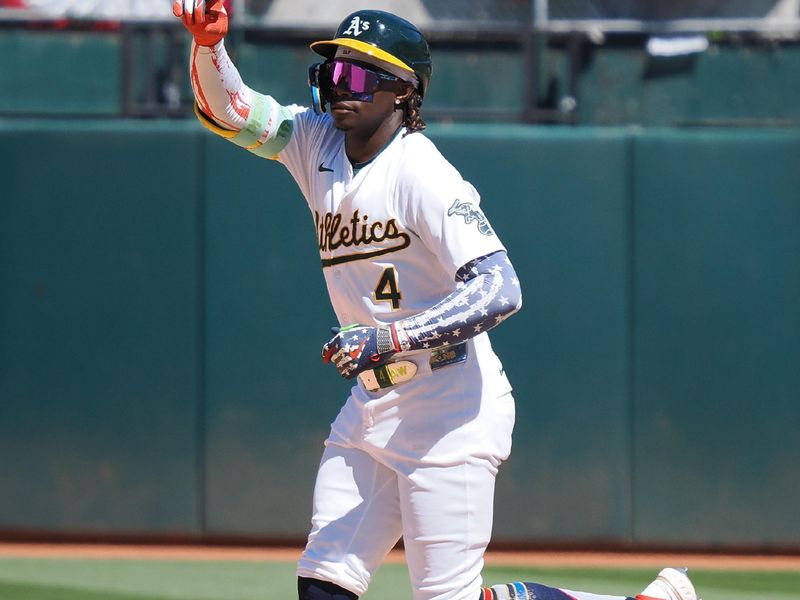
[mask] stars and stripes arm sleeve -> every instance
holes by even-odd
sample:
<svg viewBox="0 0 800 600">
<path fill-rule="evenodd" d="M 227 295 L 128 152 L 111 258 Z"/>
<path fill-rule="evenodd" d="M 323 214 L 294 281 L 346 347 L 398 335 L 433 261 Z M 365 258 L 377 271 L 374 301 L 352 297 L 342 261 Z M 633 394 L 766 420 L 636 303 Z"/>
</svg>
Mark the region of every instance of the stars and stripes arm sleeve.
<svg viewBox="0 0 800 600">
<path fill-rule="evenodd" d="M 505 251 L 498 251 L 471 261 L 458 270 L 456 278 L 459 283 L 456 290 L 431 308 L 411 317 L 396 322 L 392 327 L 395 345 L 403 351 L 433 348 L 460 343 L 496 326 L 519 310 L 522 305 L 521 287 L 513 267 Z"/>
</svg>

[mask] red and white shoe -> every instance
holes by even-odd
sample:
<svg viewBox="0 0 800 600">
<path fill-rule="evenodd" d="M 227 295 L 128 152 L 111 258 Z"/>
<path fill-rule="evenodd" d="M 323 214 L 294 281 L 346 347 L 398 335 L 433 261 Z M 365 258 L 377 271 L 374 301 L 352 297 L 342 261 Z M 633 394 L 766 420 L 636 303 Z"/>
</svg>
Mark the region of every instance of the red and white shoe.
<svg viewBox="0 0 800 600">
<path fill-rule="evenodd" d="M 646 587 L 640 594 L 636 596 L 636 600 L 699 600 L 693 585 L 687 574 L 687 569 L 681 568 L 664 568 L 658 575 L 655 580 Z"/>
</svg>

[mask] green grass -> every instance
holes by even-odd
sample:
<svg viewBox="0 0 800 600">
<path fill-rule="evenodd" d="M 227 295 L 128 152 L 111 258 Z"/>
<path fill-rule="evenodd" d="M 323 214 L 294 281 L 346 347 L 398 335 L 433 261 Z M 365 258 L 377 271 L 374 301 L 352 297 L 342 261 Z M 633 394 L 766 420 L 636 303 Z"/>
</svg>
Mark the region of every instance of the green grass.
<svg viewBox="0 0 800 600">
<path fill-rule="evenodd" d="M 175 561 L 0 558 L 0 600 L 292 600 L 296 599 L 294 564 L 286 562 Z M 485 583 L 489 585 L 517 580 L 534 581 L 569 589 L 619 595 L 634 594 L 641 590 L 656 573 L 653 569 L 543 568 L 491 567 L 484 572 Z M 761 572 L 755 571 L 721 571 L 692 569 L 692 577 L 703 600 L 800 600 L 800 571 Z M 410 588 L 405 566 L 390 564 L 380 570 L 364 600 L 410 600 Z"/>
</svg>

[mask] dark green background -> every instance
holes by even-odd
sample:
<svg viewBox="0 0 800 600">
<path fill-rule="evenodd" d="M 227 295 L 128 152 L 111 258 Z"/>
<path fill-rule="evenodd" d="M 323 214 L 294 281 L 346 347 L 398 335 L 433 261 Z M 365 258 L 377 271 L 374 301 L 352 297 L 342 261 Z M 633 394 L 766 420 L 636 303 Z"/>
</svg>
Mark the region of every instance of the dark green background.
<svg viewBox="0 0 800 600">
<path fill-rule="evenodd" d="M 0 121 L 0 510 L 0 532 L 302 539 L 308 526 L 313 478 L 327 428 L 345 397 L 347 386 L 317 358 L 334 319 L 321 277 L 311 216 L 287 172 L 204 132 L 195 122 L 33 121 Z M 495 540 L 513 542 L 698 547 L 796 548 L 800 533 L 800 190 L 800 130 L 553 129 L 521 126 L 442 125 L 430 128 L 430 136 L 482 194 L 484 209 L 507 246 L 524 286 L 525 309 L 492 335 L 513 384 L 519 409 L 513 453 L 498 479 Z"/>
</svg>

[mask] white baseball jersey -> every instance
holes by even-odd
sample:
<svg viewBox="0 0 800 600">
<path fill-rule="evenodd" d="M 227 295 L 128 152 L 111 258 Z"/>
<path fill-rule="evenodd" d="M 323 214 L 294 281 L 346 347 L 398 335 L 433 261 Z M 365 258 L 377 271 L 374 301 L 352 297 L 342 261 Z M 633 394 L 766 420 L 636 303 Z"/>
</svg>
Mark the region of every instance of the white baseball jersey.
<svg viewBox="0 0 800 600">
<path fill-rule="evenodd" d="M 480 212 L 478 194 L 443 157 L 429 140 L 421 134 L 404 135 L 402 129 L 378 156 L 355 172 L 344 151 L 344 134 L 333 128 L 330 117 L 301 110 L 294 115 L 294 129 L 290 143 L 279 153 L 279 159 L 291 172 L 307 201 L 314 220 L 323 268 L 332 304 L 340 323 L 385 324 L 426 310 L 456 289 L 456 270 L 472 259 L 504 248 Z M 394 269 L 394 276 L 385 274 L 387 269 Z"/>
</svg>

